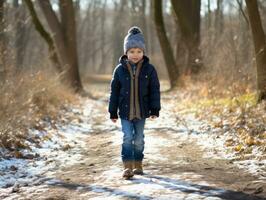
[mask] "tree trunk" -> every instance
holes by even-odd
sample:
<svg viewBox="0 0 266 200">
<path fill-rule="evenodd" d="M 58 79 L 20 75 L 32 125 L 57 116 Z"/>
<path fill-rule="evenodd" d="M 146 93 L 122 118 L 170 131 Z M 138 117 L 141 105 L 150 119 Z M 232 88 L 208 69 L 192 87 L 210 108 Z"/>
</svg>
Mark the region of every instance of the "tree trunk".
<svg viewBox="0 0 266 200">
<path fill-rule="evenodd" d="M 59 60 L 61 65 L 64 70 L 65 74 L 65 79 L 76 92 L 82 91 L 82 86 L 78 70 L 77 50 L 76 45 L 76 33 L 75 16 L 74 11 L 73 2 L 68 0 L 60 0 L 60 11 L 62 23 L 60 23 L 54 11 L 53 10 L 49 0 L 37 0 L 43 12 L 49 26 L 52 32 L 53 40 L 55 43 L 56 50 L 58 53 Z"/>
<path fill-rule="evenodd" d="M 98 7 L 97 7 L 99 2 L 96 0 L 94 0 L 93 3 L 93 7 L 91 17 L 92 18 L 91 22 L 90 37 L 91 35 L 90 41 L 90 45 L 91 50 L 90 52 L 91 64 L 94 74 L 96 71 L 96 40 L 96 36 L 95 32 L 97 28 L 98 23 L 97 22 L 98 18 L 97 11 Z"/>
<path fill-rule="evenodd" d="M 185 74 L 187 69 L 187 68 L 188 52 L 185 42 L 182 38 L 181 34 L 180 33 L 180 29 L 177 28 L 176 31 L 176 47 L 175 58 L 177 65 L 178 67 L 179 65 L 180 74 Z"/>
<path fill-rule="evenodd" d="M 223 32 L 223 24 L 224 26 L 223 19 L 223 0 L 217 0 L 217 8 L 215 12 L 215 30 L 216 38 L 220 36 Z"/>
<path fill-rule="evenodd" d="M 52 63 L 54 63 L 55 67 L 59 73 L 62 73 L 63 70 L 61 65 L 60 64 L 53 40 L 49 33 L 46 31 L 40 21 L 34 8 L 34 6 L 31 0 L 23 0 L 26 5 L 27 6 L 31 16 L 34 26 L 37 31 L 46 42 L 48 46 L 50 59 L 51 59 Z"/>
<path fill-rule="evenodd" d="M 98 73 L 104 73 L 104 71 L 106 68 L 106 60 L 105 43 L 105 35 L 106 35 L 105 31 L 104 27 L 105 29 L 106 15 L 106 10 L 107 0 L 104 0 L 103 5 L 101 9 L 101 17 L 100 15 L 101 20 L 100 24 L 101 32 L 101 47 L 100 45 L 101 58 L 100 69 L 99 67 Z"/>
<path fill-rule="evenodd" d="M 188 1 L 178 0 L 171 0 L 173 8 L 175 14 L 178 19 L 178 23 L 180 28 L 181 33 L 181 37 L 185 42 L 188 52 L 188 59 L 187 63 L 186 72 L 188 74 L 193 73 L 197 73 L 201 70 L 202 66 L 202 62 L 200 48 L 199 50 L 200 40 L 200 9 L 201 1 L 199 0 L 192 0 Z"/>
<path fill-rule="evenodd" d="M 176 30 L 175 37 L 176 44 L 175 49 L 175 60 L 178 67 L 179 65 L 179 70 L 180 74 L 184 74 L 186 69 L 187 61 L 187 56 L 188 54 L 185 42 L 182 38 L 182 36 L 180 30 L 177 16 L 174 13 L 174 11 L 172 11 L 172 15 L 174 19 L 175 23 L 175 28 L 176 26 L 175 32 Z"/>
<path fill-rule="evenodd" d="M 19 1 L 17 0 L 13 0 L 13 6 L 16 10 L 15 11 L 15 18 L 16 22 L 15 29 L 15 65 L 17 70 L 22 70 L 23 66 L 26 49 L 27 32 L 25 24 L 24 24 L 26 20 L 26 10 L 24 5 L 19 5 Z"/>
<path fill-rule="evenodd" d="M 120 3 L 115 2 L 115 14 L 113 22 L 112 31 L 112 35 L 113 41 L 112 45 L 114 50 L 113 57 L 113 64 L 114 68 L 116 66 L 118 62 L 118 58 L 123 54 L 123 41 L 125 34 L 124 30 L 125 30 L 124 24 L 123 23 L 123 19 L 127 16 L 123 16 L 126 14 L 125 9 L 126 9 L 127 1 L 125 0 L 120 0 Z"/>
<path fill-rule="evenodd" d="M 179 73 L 178 69 L 176 65 L 172 49 L 169 41 L 167 37 L 164 23 L 163 19 L 162 8 L 162 0 L 158 0 L 153 2 L 154 4 L 154 18 L 156 29 L 158 36 L 160 44 L 164 58 L 166 65 L 170 81 L 171 88 L 173 88 L 178 79 Z"/>
<path fill-rule="evenodd" d="M 66 47 L 66 54 L 68 57 L 69 66 L 68 73 L 68 77 L 71 84 L 73 88 L 77 90 L 81 90 L 82 88 L 79 72 L 78 63 L 77 49 L 76 32 L 76 24 L 75 11 L 73 3 L 73 1 L 67 0 L 59 0 L 59 4 L 61 19 L 61 25 L 62 35 L 63 35 Z"/>
<path fill-rule="evenodd" d="M 91 13 L 94 5 L 94 1 L 89 1 L 88 4 L 86 11 L 85 16 L 80 26 L 80 37 L 78 37 L 79 41 L 79 46 L 81 50 L 87 49 L 86 54 L 84 53 L 80 55 L 81 59 L 80 58 L 80 63 L 83 69 L 83 70 L 87 67 L 85 66 L 90 66 L 90 60 L 92 59 L 89 59 L 92 51 L 93 51 L 92 48 L 87 48 L 90 47 L 91 47 L 91 37 L 86 37 L 89 35 L 93 35 L 92 30 L 92 20 Z"/>
<path fill-rule="evenodd" d="M 210 4 L 210 0 L 208 0 L 207 9 L 207 24 L 208 32 L 210 30 L 212 23 L 211 24 L 212 21 L 211 10 L 210 6 L 211 8 Z"/>
<path fill-rule="evenodd" d="M 80 10 L 81 12 L 80 8 L 81 10 L 80 5 L 80 0 L 76 0 L 74 3 L 74 7 L 76 20 L 81 20 L 81 13 Z"/>
<path fill-rule="evenodd" d="M 251 46 L 254 45 L 250 42 L 249 41 L 250 37 L 249 28 L 250 30 L 248 15 L 247 17 L 246 6 L 242 4 L 244 4 L 244 1 L 242 0 L 237 0 L 238 6 L 239 23 L 240 35 L 238 44 L 241 45 L 238 47 L 242 50 L 237 52 L 240 56 L 241 65 L 245 65 L 248 63 L 250 63 L 250 51 L 253 47 Z M 239 69 L 237 69 L 237 74 L 239 74 Z M 247 39 L 248 37 L 248 41 Z"/>
<path fill-rule="evenodd" d="M 144 38 L 147 38 L 147 31 L 146 14 L 146 0 L 131 0 L 130 3 L 131 7 L 129 8 L 130 10 L 130 19 L 131 23 L 130 24 L 134 25 L 138 25 L 141 29 L 144 35 Z"/>
<path fill-rule="evenodd" d="M 146 39 L 148 35 L 147 21 L 146 18 L 146 6 L 147 8 L 146 4 L 146 0 L 142 0 L 141 3 L 141 9 L 140 7 L 141 12 L 140 17 L 140 21 L 144 36 L 145 36 Z"/>
<path fill-rule="evenodd" d="M 255 50 L 256 65 L 257 73 L 257 82 L 258 98 L 258 102 L 259 102 L 266 99 L 266 48 L 266 44 L 264 31 L 262 25 L 260 16 L 258 8 L 257 0 L 246 0 L 247 9 L 252 33 Z"/>
<path fill-rule="evenodd" d="M 5 31 L 4 14 L 4 1 L 0 1 L 0 81 L 4 80 L 7 74 L 5 55 L 6 53 L 6 44 Z"/>
<path fill-rule="evenodd" d="M 149 20 L 150 22 L 148 24 L 149 34 L 147 40 L 148 38 L 147 50 L 148 48 L 148 53 L 152 56 L 154 55 L 155 49 L 155 38 L 154 34 L 155 36 L 153 29 L 154 31 L 154 24 L 153 20 L 150 21 L 150 19 L 154 19 L 153 18 L 154 10 L 154 1 L 152 0 L 150 0 L 150 7 L 149 11 L 150 13 L 149 18 L 150 18 Z"/>
</svg>

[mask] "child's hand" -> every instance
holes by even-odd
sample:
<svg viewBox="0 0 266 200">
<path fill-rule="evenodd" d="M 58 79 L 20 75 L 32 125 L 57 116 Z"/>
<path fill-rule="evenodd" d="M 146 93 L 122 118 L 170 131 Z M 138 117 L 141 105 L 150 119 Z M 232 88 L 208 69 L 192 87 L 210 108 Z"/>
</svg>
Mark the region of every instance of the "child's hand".
<svg viewBox="0 0 266 200">
<path fill-rule="evenodd" d="M 117 121 L 117 119 L 111 119 L 113 123 L 116 123 Z"/>
<path fill-rule="evenodd" d="M 157 118 L 157 116 L 155 115 L 151 115 L 150 118 L 153 119 Z"/>
</svg>

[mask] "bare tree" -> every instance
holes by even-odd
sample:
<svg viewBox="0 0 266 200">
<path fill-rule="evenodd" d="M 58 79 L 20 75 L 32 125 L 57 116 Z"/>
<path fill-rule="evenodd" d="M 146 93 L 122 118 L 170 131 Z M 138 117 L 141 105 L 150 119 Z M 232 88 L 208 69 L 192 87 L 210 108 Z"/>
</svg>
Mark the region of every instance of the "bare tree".
<svg viewBox="0 0 266 200">
<path fill-rule="evenodd" d="M 177 68 L 174 57 L 172 49 L 169 41 L 167 37 L 163 19 L 162 8 L 162 0 L 158 0 L 154 2 L 154 19 L 158 37 L 166 65 L 170 81 L 170 84 L 171 88 L 174 87 L 174 86 L 177 81 L 179 74 L 178 68 Z"/>
<path fill-rule="evenodd" d="M 91 49 L 90 52 L 90 57 L 92 66 L 95 73 L 96 63 L 96 41 L 95 34 L 98 23 L 98 17 L 99 17 L 97 13 L 97 9 L 98 5 L 99 2 L 96 0 L 93 1 L 93 6 L 92 13 L 90 17 L 92 18 L 90 22 L 91 22 L 90 27 L 91 25 L 90 31 L 89 33 L 91 37 L 90 40 L 90 45 L 89 45 Z"/>
<path fill-rule="evenodd" d="M 21 70 L 23 66 L 27 43 L 29 38 L 27 32 L 28 34 L 27 29 L 25 24 L 26 20 L 26 9 L 24 5 L 23 4 L 19 4 L 19 1 L 17 0 L 13 0 L 13 6 L 15 9 L 15 47 L 14 52 L 15 50 L 15 65 L 17 69 L 17 70 Z"/>
<path fill-rule="evenodd" d="M 144 0 L 131 0 L 130 3 L 130 11 L 131 15 L 130 17 L 132 26 L 133 25 L 139 25 L 142 30 L 145 37 L 146 38 L 147 31 L 146 14 L 146 1 Z"/>
<path fill-rule="evenodd" d="M 125 15 L 126 12 L 125 12 L 127 5 L 127 1 L 125 0 L 121 0 L 118 2 L 114 2 L 115 6 L 115 15 L 113 21 L 112 39 L 113 43 L 114 54 L 113 55 L 113 66 L 116 66 L 117 62 L 117 60 L 123 53 L 123 40 L 125 35 L 126 28 L 123 23 L 123 19 L 124 20 L 126 16 Z"/>
<path fill-rule="evenodd" d="M 80 57 L 80 69 L 83 70 L 89 63 L 92 59 L 88 59 L 91 58 L 92 52 L 94 49 L 92 48 L 91 41 L 93 39 L 95 39 L 93 33 L 93 28 L 94 28 L 92 24 L 93 22 L 93 20 L 91 16 L 91 13 L 94 8 L 94 0 L 88 2 L 85 15 L 83 19 L 80 23 L 78 30 L 78 35 L 77 39 L 78 39 L 79 48 L 81 51 L 85 49 L 86 49 L 86 54 L 84 53 L 79 55 Z M 90 37 L 87 36 L 89 35 Z"/>
<path fill-rule="evenodd" d="M 249 24 L 248 17 L 246 15 L 245 11 L 243 9 L 243 1 L 241 0 L 237 0 L 237 1 L 239 8 L 240 13 L 241 13 L 245 20 L 247 24 L 248 26 Z"/>
<path fill-rule="evenodd" d="M 186 73 L 190 74 L 191 73 L 196 73 L 200 71 L 202 66 L 201 56 L 200 47 L 199 49 L 200 41 L 200 9 L 201 1 L 199 0 L 192 0 L 188 1 L 178 0 L 171 0 L 173 8 L 175 14 L 178 19 L 177 21 L 179 25 L 181 33 L 181 39 L 183 39 L 187 48 L 188 52 L 188 58 L 186 70 Z"/>
<path fill-rule="evenodd" d="M 259 102 L 266 99 L 266 45 L 265 36 L 261 21 L 260 15 L 259 13 L 257 0 L 245 0 L 247 7 L 248 14 L 253 38 L 253 41 L 255 49 L 256 66 L 257 72 L 257 80 L 258 100 Z"/>
<path fill-rule="evenodd" d="M 0 78 L 3 79 L 4 79 L 7 72 L 6 67 L 5 61 L 6 47 L 5 29 L 4 16 L 4 5 L 5 1 L 1 0 L 0 3 Z"/>
<path fill-rule="evenodd" d="M 215 11 L 215 33 L 216 35 L 220 34 L 218 35 L 222 34 L 224 25 L 223 14 L 223 0 L 217 0 L 217 7 Z"/>
<path fill-rule="evenodd" d="M 140 16 L 140 19 L 141 27 L 144 33 L 144 35 L 147 39 L 147 32 L 148 34 L 147 28 L 148 30 L 147 26 L 146 13 L 147 3 L 146 5 L 146 0 L 141 0 Z"/>
<path fill-rule="evenodd" d="M 210 6 L 211 8 L 210 4 L 210 0 L 208 0 L 207 7 L 207 23 L 208 31 L 211 27 L 212 22 L 212 18 L 211 14 L 212 14 L 211 10 Z"/>
<path fill-rule="evenodd" d="M 246 7 L 244 3 L 244 0 L 237 0 L 238 7 L 239 25 L 241 30 L 239 34 L 239 43 L 241 50 L 242 51 L 238 51 L 237 49 L 237 52 L 240 56 L 241 66 L 238 67 L 237 71 L 239 71 L 240 70 L 242 65 L 244 65 L 250 63 L 250 50 L 252 47 L 252 42 L 248 42 L 252 40 L 249 30 L 250 29 L 249 24 L 249 22 L 246 10 L 243 10 L 247 8 Z"/>
<path fill-rule="evenodd" d="M 156 37 L 153 30 L 154 30 L 154 21 L 152 20 L 147 23 L 148 25 L 148 33 L 147 31 L 148 35 L 148 39 L 147 37 L 148 41 L 147 48 L 150 55 L 154 55 L 155 49 L 155 37 Z M 154 1 L 152 0 L 148 1 L 150 2 L 149 15 L 149 19 L 153 19 L 154 11 Z"/>
<path fill-rule="evenodd" d="M 106 17 L 106 10 L 107 0 L 104 0 L 104 2 L 101 9 L 101 14 L 100 18 L 101 20 L 100 24 L 101 36 L 101 42 L 100 46 L 101 52 L 101 62 L 100 67 L 98 71 L 99 73 L 103 73 L 105 69 L 106 59 L 105 43 L 106 37 L 105 31 Z"/>
<path fill-rule="evenodd" d="M 172 10 L 172 14 L 175 24 L 175 59 L 177 66 L 179 66 L 180 74 L 184 74 L 186 70 L 187 61 L 188 55 L 188 50 L 187 50 L 185 42 L 183 38 L 182 37 L 181 32 L 180 30 L 177 16 L 175 15 L 173 9 Z"/>
<path fill-rule="evenodd" d="M 49 26 L 52 32 L 53 40 L 55 42 L 56 52 L 58 53 L 59 61 L 62 67 L 65 71 L 65 80 L 69 82 L 71 87 L 72 87 L 78 92 L 82 90 L 82 86 L 79 73 L 78 64 L 77 54 L 76 35 L 75 13 L 74 10 L 73 2 L 69 0 L 60 0 L 59 3 L 60 12 L 61 20 L 61 24 L 52 8 L 51 4 L 49 0 L 37 0 L 43 12 Z"/>
<path fill-rule="evenodd" d="M 45 41 L 47 44 L 48 45 L 50 58 L 55 66 L 56 70 L 61 73 L 63 70 L 58 58 L 55 47 L 54 42 L 50 34 L 46 31 L 44 27 L 41 23 L 34 8 L 34 6 L 31 0 L 23 0 L 27 6 L 31 16 L 34 26 L 37 31 Z"/>
</svg>

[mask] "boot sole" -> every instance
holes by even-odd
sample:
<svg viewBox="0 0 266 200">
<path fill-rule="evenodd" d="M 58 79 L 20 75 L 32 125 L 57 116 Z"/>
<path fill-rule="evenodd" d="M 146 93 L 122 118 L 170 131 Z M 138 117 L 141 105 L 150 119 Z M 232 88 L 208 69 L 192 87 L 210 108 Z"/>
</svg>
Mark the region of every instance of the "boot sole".
<svg viewBox="0 0 266 200">
<path fill-rule="evenodd" d="M 130 169 L 126 169 L 123 174 L 122 177 L 127 180 L 133 177 L 134 175 L 135 174 L 131 171 L 128 170 Z"/>
<path fill-rule="evenodd" d="M 133 171 L 134 175 L 144 175 L 143 171 L 141 170 L 136 169 L 134 170 Z"/>
</svg>

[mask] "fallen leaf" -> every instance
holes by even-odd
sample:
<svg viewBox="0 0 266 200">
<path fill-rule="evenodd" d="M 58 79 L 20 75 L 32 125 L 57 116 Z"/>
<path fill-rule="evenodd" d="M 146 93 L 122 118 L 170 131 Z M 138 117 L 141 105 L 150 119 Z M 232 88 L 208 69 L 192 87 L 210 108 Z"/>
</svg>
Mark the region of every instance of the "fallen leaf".
<svg viewBox="0 0 266 200">
<path fill-rule="evenodd" d="M 240 144 L 234 147 L 235 152 L 236 151 L 239 152 L 243 150 L 243 145 Z"/>
</svg>

